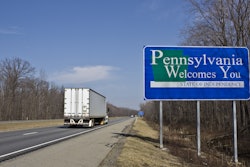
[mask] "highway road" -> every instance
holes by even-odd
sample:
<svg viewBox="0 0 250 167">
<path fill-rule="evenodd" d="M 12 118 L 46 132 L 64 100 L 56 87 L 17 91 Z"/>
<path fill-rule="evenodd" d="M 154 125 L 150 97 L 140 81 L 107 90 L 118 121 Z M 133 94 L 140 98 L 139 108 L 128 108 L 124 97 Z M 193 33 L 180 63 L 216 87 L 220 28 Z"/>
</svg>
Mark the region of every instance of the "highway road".
<svg viewBox="0 0 250 167">
<path fill-rule="evenodd" d="M 100 126 L 96 126 L 92 128 L 70 128 L 62 126 L 60 127 L 51 127 L 34 129 L 24 130 L 9 132 L 1 132 L 0 135 L 0 162 L 17 156 L 23 154 L 54 144 L 63 141 L 77 136 L 104 128 L 125 121 L 131 118 L 118 118 L 110 120 L 109 124 Z"/>
</svg>

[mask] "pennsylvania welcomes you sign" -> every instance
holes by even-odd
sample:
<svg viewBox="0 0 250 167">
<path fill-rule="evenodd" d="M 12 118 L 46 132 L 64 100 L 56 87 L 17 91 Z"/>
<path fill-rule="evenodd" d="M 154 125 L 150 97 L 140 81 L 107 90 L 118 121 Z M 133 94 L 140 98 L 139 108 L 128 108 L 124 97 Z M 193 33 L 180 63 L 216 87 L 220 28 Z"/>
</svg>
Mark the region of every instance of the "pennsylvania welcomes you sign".
<svg viewBox="0 0 250 167">
<path fill-rule="evenodd" d="M 144 93 L 145 99 L 157 100 L 235 100 L 248 100 L 250 96 L 249 89 L 249 52 L 247 48 L 241 47 L 178 47 L 156 46 L 144 46 Z"/>
</svg>

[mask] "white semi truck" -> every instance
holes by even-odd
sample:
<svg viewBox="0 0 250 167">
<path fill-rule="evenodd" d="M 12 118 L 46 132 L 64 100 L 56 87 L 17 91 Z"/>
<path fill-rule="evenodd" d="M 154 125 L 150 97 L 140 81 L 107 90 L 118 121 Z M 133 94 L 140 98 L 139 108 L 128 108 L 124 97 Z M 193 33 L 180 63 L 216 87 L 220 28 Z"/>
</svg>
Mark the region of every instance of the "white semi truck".
<svg viewBox="0 0 250 167">
<path fill-rule="evenodd" d="M 96 124 L 107 124 L 108 122 L 108 117 L 107 113 L 106 100 L 105 96 L 102 95 L 89 88 L 65 88 L 64 99 L 64 125 L 75 126 L 93 127 Z"/>
</svg>

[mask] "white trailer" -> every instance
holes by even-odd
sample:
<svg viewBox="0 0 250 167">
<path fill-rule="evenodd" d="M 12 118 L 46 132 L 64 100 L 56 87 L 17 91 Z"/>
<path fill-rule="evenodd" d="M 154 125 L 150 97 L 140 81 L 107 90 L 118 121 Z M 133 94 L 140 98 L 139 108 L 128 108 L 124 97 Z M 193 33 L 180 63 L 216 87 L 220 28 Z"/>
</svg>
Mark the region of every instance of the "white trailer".
<svg viewBox="0 0 250 167">
<path fill-rule="evenodd" d="M 64 97 L 64 125 L 77 126 L 81 126 L 92 127 L 96 124 L 107 124 L 108 122 L 107 110 L 106 103 L 106 97 L 88 88 L 65 88 Z"/>
</svg>

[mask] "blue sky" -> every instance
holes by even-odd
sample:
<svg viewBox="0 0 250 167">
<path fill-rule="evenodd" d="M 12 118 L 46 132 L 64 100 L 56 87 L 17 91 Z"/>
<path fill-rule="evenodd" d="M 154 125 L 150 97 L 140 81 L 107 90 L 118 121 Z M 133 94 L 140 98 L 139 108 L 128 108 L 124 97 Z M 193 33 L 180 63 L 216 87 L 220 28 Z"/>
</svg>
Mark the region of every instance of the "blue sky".
<svg viewBox="0 0 250 167">
<path fill-rule="evenodd" d="M 34 68 L 35 66 L 38 76 L 40 71 L 44 71 L 46 75 L 46 80 L 56 83 L 57 86 L 74 87 L 89 87 L 101 93 L 107 97 L 107 101 L 117 106 L 138 109 L 140 104 L 144 102 L 143 96 L 143 45 L 178 45 L 181 41 L 180 30 L 183 29 L 189 20 L 186 9 L 187 4 L 185 0 L 0 0 L 0 59 L 16 57 L 29 61 Z"/>
</svg>

